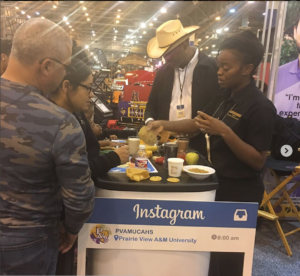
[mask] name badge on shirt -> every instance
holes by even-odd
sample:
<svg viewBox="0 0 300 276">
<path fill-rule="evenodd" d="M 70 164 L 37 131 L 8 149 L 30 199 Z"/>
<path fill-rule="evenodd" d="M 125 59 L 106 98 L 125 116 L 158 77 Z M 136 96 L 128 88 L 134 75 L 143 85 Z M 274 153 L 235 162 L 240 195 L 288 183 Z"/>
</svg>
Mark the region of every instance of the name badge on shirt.
<svg viewBox="0 0 300 276">
<path fill-rule="evenodd" d="M 177 105 L 177 118 L 181 118 L 185 117 L 184 105 Z"/>
</svg>

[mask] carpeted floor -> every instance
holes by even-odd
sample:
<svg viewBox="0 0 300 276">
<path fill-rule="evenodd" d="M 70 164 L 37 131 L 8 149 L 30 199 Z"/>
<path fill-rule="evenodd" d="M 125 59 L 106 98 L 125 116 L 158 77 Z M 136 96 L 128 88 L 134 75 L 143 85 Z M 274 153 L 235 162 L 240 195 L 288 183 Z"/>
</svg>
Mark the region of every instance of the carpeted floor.
<svg viewBox="0 0 300 276">
<path fill-rule="evenodd" d="M 261 226 L 257 232 L 256 237 L 252 276 L 300 276 L 300 231 L 287 237 L 288 242 L 291 248 L 293 254 L 290 258 L 287 254 L 284 246 L 281 240 L 274 222 L 270 221 L 264 220 Z M 281 223 L 284 233 L 289 232 L 300 226 L 300 223 L 295 222 L 281 221 Z"/>
</svg>

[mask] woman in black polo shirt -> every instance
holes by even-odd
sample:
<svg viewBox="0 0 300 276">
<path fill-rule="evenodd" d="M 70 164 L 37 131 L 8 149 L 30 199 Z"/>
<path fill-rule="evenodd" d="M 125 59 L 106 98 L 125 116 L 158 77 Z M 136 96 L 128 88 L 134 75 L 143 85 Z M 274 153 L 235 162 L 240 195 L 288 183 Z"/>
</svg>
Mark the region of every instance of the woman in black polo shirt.
<svg viewBox="0 0 300 276">
<path fill-rule="evenodd" d="M 219 67 L 218 78 L 221 91 L 202 112 L 198 111 L 198 116 L 193 120 L 184 120 L 175 122 L 159 121 L 151 123 L 147 128 L 159 131 L 163 128 L 170 131 L 194 134 L 200 131 L 206 136 L 207 145 L 209 145 L 208 156 L 219 178 L 219 187 L 216 193 L 216 201 L 256 202 L 261 203 L 264 189 L 261 173 L 270 147 L 275 123 L 276 111 L 274 106 L 256 86 L 253 77 L 263 57 L 264 47 L 250 30 L 227 38 L 222 42 L 217 59 Z M 241 276 L 243 267 L 243 254 L 212 253 L 210 275 L 215 276 Z"/>
</svg>

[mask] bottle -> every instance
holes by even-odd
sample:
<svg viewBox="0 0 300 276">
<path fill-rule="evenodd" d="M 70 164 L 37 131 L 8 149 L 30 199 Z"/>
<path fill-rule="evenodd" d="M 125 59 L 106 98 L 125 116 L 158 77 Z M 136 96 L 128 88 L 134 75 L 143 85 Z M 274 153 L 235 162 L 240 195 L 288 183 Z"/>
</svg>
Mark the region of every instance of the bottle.
<svg viewBox="0 0 300 276">
<path fill-rule="evenodd" d="M 147 170 L 148 166 L 148 158 L 147 154 L 145 150 L 145 145 L 140 145 L 139 147 L 139 151 L 137 153 L 135 157 L 135 167 L 140 169 L 144 169 Z"/>
</svg>

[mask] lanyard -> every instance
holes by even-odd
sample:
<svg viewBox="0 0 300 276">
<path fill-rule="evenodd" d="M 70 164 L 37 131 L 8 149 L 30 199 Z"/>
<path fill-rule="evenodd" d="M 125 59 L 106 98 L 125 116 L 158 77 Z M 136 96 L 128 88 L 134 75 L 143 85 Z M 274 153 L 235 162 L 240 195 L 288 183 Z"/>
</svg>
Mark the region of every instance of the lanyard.
<svg viewBox="0 0 300 276">
<path fill-rule="evenodd" d="M 211 163 L 209 164 L 212 164 L 210 150 L 210 138 L 212 134 L 210 135 L 209 136 L 206 132 L 205 136 L 206 140 L 207 153 L 209 162 Z M 214 119 L 214 117 L 224 103 L 224 100 L 219 106 L 212 116 Z M 235 103 L 231 108 L 226 114 L 221 121 L 223 121 L 236 105 Z"/>
<path fill-rule="evenodd" d="M 180 75 L 180 71 L 178 67 L 178 73 L 180 88 L 181 93 L 180 96 L 180 105 L 182 105 L 182 97 L 183 89 L 186 77 L 186 73 L 188 65 L 185 67 L 184 80 L 183 78 L 183 82 L 181 85 Z"/>
</svg>

